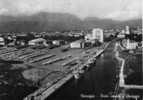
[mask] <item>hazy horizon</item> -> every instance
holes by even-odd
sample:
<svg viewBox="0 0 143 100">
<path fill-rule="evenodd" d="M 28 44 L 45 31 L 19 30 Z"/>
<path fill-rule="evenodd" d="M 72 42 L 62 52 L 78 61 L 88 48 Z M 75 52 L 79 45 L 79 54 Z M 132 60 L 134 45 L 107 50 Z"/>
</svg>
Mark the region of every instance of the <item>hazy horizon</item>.
<svg viewBox="0 0 143 100">
<path fill-rule="evenodd" d="M 11 15 L 15 16 L 22 15 L 30 15 L 35 14 L 41 12 L 60 13 L 67 13 L 72 14 L 82 19 L 86 18 L 87 17 L 96 17 L 102 19 L 108 19 L 124 21 L 127 20 L 141 18 L 142 14 L 141 4 L 141 0 L 14 0 L 16 1 L 8 0 L 0 0 L 0 15 Z"/>
</svg>

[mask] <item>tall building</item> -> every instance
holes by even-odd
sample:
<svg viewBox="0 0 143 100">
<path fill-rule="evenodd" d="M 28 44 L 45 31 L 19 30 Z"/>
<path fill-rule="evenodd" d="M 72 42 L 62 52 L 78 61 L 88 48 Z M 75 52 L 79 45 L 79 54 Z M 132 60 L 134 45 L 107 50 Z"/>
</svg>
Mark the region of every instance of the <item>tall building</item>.
<svg viewBox="0 0 143 100">
<path fill-rule="evenodd" d="M 129 26 L 126 26 L 125 29 L 125 34 L 130 34 L 130 30 Z"/>
<path fill-rule="evenodd" d="M 92 30 L 92 38 L 95 39 L 100 40 L 98 41 L 102 43 L 103 42 L 104 42 L 103 29 L 97 28 L 96 28 Z"/>
</svg>

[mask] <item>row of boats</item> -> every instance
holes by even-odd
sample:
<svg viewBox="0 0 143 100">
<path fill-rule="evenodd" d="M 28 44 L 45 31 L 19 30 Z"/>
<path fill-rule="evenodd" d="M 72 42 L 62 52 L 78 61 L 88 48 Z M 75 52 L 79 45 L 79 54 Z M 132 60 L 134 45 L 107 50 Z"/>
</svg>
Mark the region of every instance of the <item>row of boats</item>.
<svg viewBox="0 0 143 100">
<path fill-rule="evenodd" d="M 95 63 L 96 59 L 97 58 L 94 58 L 90 59 L 87 61 L 88 62 L 83 65 L 78 64 L 77 66 L 79 66 L 75 68 L 72 73 L 73 73 L 73 75 L 75 79 L 79 79 L 82 74 L 89 69 L 91 65 Z"/>
</svg>

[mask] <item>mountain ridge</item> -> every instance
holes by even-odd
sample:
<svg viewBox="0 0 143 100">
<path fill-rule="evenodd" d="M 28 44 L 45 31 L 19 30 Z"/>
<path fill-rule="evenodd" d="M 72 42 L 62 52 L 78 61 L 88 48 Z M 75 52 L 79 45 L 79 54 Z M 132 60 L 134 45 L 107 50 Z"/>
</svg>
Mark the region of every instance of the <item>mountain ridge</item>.
<svg viewBox="0 0 143 100">
<path fill-rule="evenodd" d="M 106 28 L 107 27 L 113 27 L 117 25 L 119 26 L 128 25 L 136 26 L 137 25 L 141 25 L 141 19 L 136 19 L 124 21 L 118 21 L 110 19 L 102 19 L 95 17 L 88 17 L 82 20 L 76 16 L 71 14 L 65 13 L 53 13 L 41 12 L 36 14 L 30 15 L 26 15 L 17 16 L 1 15 L 0 18 L 0 32 L 29 32 L 34 31 L 38 32 L 45 31 L 60 31 L 77 30 L 81 30 L 88 29 L 96 27 Z"/>
</svg>

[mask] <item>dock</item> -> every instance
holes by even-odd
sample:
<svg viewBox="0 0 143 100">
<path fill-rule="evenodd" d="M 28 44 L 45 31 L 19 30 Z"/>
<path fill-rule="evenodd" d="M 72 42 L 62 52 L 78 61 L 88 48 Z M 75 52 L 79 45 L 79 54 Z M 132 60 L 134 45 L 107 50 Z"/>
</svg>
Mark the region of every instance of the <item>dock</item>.
<svg viewBox="0 0 143 100">
<path fill-rule="evenodd" d="M 47 87 L 43 88 L 41 88 L 33 93 L 24 98 L 24 100 L 44 100 L 59 88 L 72 78 L 77 74 L 84 74 L 80 72 L 86 67 L 87 69 L 89 66 L 89 64 L 94 63 L 96 59 L 96 57 L 97 57 L 102 54 L 109 44 L 106 44 L 105 47 L 99 50 L 97 50 L 96 54 L 95 52 L 90 53 L 92 54 L 94 53 L 94 55 L 91 55 L 86 62 L 82 63 L 83 62 L 78 62 L 78 65 L 76 65 L 70 68 L 71 71 L 68 73 L 66 73 L 68 74 L 62 77 L 64 78 L 62 78 L 50 86 L 48 85 Z M 77 60 L 78 58 L 75 58 L 71 60 L 66 62 L 66 63 L 63 64 L 63 66 L 65 66 L 74 61 L 75 61 L 75 59 Z"/>
<path fill-rule="evenodd" d="M 69 49 L 68 51 L 64 52 L 62 52 L 63 46 L 52 49 L 46 48 L 38 50 L 29 48 L 20 49 L 10 48 L 2 48 L 0 51 L 1 55 L 0 56 L 1 59 L 8 61 L 10 60 L 23 61 L 22 66 L 31 66 L 31 68 L 25 67 L 23 72 L 21 73 L 25 79 L 32 81 L 35 83 L 40 83 L 40 85 L 38 89 L 32 93 L 26 96 L 23 100 L 44 100 L 53 93 L 59 88 L 72 78 L 76 78 L 79 74 L 80 75 L 84 74 L 85 70 L 89 68 L 91 64 L 95 62 L 97 57 L 102 54 L 109 44 L 110 43 L 103 43 L 101 46 L 97 47 L 88 48 L 84 49 Z"/>
</svg>

